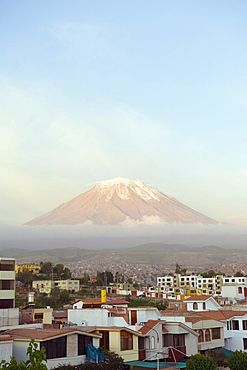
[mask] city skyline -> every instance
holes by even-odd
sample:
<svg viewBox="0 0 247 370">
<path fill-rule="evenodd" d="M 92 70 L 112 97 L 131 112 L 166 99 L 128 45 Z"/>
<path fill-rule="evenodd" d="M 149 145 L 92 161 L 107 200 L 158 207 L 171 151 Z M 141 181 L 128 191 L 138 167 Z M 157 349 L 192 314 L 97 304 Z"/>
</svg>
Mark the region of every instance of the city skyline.
<svg viewBox="0 0 247 370">
<path fill-rule="evenodd" d="M 3 0 L 0 5 L 0 36 L 2 48 L 0 61 L 1 151 L 1 191 L 0 224 L 19 226 L 90 189 L 95 182 L 120 177 L 144 181 L 200 212 L 219 221 L 247 225 L 247 216 L 246 117 L 246 62 L 247 56 L 245 44 L 247 28 L 245 18 L 246 4 L 241 1 L 234 2 L 226 1 L 199 3 L 190 0 L 186 2 L 150 1 L 101 2 L 97 0 L 93 2 L 74 0 L 73 4 L 57 0 L 38 3 L 27 0 L 23 2 Z"/>
</svg>

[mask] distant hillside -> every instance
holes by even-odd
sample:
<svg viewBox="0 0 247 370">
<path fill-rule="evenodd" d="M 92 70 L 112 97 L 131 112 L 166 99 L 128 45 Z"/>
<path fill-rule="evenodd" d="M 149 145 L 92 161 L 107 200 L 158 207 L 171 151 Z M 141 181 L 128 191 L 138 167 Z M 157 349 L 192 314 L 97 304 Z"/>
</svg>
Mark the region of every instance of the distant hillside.
<svg viewBox="0 0 247 370">
<path fill-rule="evenodd" d="M 63 263 L 77 261 L 81 259 L 86 259 L 99 254 L 103 252 L 94 251 L 85 249 L 81 249 L 76 247 L 69 247 L 67 248 L 47 249 L 36 251 L 38 250 L 31 251 L 19 248 L 8 249 L 0 251 L 0 257 L 11 257 L 15 258 L 19 263 L 23 262 L 27 262 L 38 263 L 42 261 L 50 261 L 54 263 L 59 263 L 59 262 Z"/>
<path fill-rule="evenodd" d="M 129 265 L 134 264 L 158 265 L 169 266 L 173 266 L 177 263 L 190 270 L 201 271 L 206 269 L 217 268 L 222 265 L 239 264 L 247 264 L 247 250 L 237 249 L 225 249 L 212 245 L 199 248 L 189 247 L 184 245 L 159 243 L 149 243 L 126 249 L 112 249 L 96 250 L 82 249 L 75 247 L 50 249 L 29 251 L 22 248 L 17 248 L 7 249 L 0 251 L 0 257 L 15 257 L 18 263 L 25 263 L 23 262 L 38 263 L 48 261 L 55 263 L 78 263 L 87 260 L 96 265 L 101 266 L 103 260 L 110 266 L 121 263 L 125 263 Z"/>
</svg>

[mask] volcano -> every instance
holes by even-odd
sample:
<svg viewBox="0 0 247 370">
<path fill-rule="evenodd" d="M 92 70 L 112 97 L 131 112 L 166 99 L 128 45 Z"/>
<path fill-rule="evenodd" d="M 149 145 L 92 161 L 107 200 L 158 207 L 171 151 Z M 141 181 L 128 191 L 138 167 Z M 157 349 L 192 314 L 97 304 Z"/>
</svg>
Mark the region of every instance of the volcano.
<svg viewBox="0 0 247 370">
<path fill-rule="evenodd" d="M 192 224 L 218 224 L 218 221 L 204 215 L 183 204 L 173 197 L 164 193 L 147 183 L 137 180 L 132 181 L 128 179 L 119 177 L 108 181 L 104 181 L 100 182 L 90 190 L 61 205 L 47 213 L 26 223 L 26 225 L 72 225 L 88 223 L 102 225 L 115 225 L 120 224 L 124 225 L 126 222 L 161 223 L 167 223 L 171 224 L 175 223 Z"/>
</svg>

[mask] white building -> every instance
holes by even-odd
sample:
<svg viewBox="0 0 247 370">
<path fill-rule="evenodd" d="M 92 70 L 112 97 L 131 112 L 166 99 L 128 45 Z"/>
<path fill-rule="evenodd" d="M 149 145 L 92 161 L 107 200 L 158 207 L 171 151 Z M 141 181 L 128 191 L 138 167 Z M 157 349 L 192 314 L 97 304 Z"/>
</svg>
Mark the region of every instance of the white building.
<svg viewBox="0 0 247 370">
<path fill-rule="evenodd" d="M 187 305 L 187 310 L 190 311 L 216 311 L 221 309 L 221 307 L 215 300 L 212 296 L 203 295 L 197 296 L 192 296 L 188 298 L 185 300 L 184 301 Z"/>
<path fill-rule="evenodd" d="M 230 284 L 228 285 L 223 285 L 221 289 L 221 297 L 226 297 L 233 301 L 233 302 L 244 299 L 246 297 L 246 293 L 247 287 L 244 285 L 240 284 L 238 285 L 234 284 Z"/>
</svg>

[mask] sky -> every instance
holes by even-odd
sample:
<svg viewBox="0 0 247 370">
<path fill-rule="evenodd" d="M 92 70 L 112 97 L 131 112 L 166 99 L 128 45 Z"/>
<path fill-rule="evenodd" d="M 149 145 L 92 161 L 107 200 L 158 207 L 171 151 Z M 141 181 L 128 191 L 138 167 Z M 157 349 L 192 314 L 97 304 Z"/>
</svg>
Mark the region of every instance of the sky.
<svg viewBox="0 0 247 370">
<path fill-rule="evenodd" d="M 239 224 L 247 224 L 247 123 L 247 25 L 246 21 L 247 3 L 243 0 L 196 1 L 140 0 L 108 0 L 38 1 L 0 0 L 0 107 L 1 111 L 0 126 L 1 179 L 0 184 L 0 225 L 19 226 L 90 189 L 93 182 L 120 177 L 145 181 L 194 209 L 220 221 L 229 221 Z"/>
</svg>

